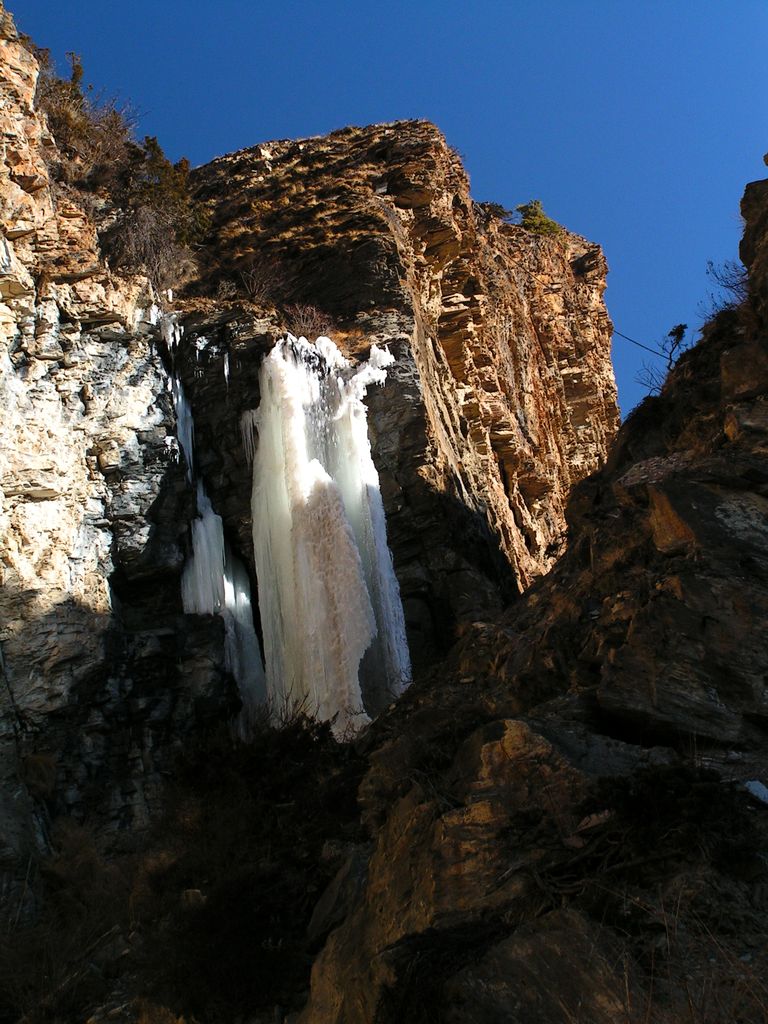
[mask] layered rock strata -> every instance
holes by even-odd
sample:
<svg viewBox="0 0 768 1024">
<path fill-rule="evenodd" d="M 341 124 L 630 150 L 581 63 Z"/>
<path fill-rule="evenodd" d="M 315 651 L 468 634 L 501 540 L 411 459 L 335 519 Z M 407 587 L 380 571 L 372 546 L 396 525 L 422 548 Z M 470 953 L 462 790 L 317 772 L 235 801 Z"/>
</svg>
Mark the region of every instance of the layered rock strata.
<svg viewBox="0 0 768 1024">
<path fill-rule="evenodd" d="M 761 1020 L 761 998 L 738 963 L 761 975 L 766 966 L 762 930 L 768 832 L 766 747 L 768 644 L 762 624 L 768 611 L 768 361 L 763 322 L 768 192 L 763 182 L 747 190 L 745 252 L 752 282 L 750 300 L 720 313 L 704 330 L 700 344 L 682 357 L 659 397 L 648 399 L 624 425 L 606 468 L 576 488 L 569 507 L 570 542 L 560 563 L 499 621 L 474 625 L 435 676 L 415 685 L 396 709 L 375 724 L 368 739 L 370 768 L 360 790 L 362 813 L 374 840 L 365 889 L 330 936 L 313 969 L 313 992 L 301 1022 L 387 1022 L 402 1018 L 474 1021 L 559 1021 L 588 1009 L 589 1020 L 671 1021 L 715 1007 L 721 1019 Z"/>
<path fill-rule="evenodd" d="M 189 550 L 188 525 L 196 510 L 177 441 L 169 374 L 181 376 L 195 414 L 197 468 L 234 549 L 251 567 L 250 476 L 240 433 L 241 413 L 257 408 L 259 362 L 291 319 L 262 294 L 256 302 L 188 298 L 175 307 L 186 334 L 176 353 L 166 351 L 158 325 L 157 297 L 142 276 L 112 273 L 100 253 L 96 219 L 109 207 L 109 196 L 52 178 L 61 155 L 35 102 L 39 66 L 4 13 L 0 38 L 3 152 L 0 164 L 0 350 L 3 414 L 0 431 L 3 772 L 14 797 L 5 809 L 6 863 L 13 874 L 31 851 L 45 848 L 46 815 L 64 812 L 113 828 L 142 826 L 156 810 L 162 777 L 181 742 L 203 723 L 230 715 L 233 681 L 224 670 L 222 622 L 216 617 L 183 616 L 178 581 Z M 200 265 L 218 268 L 209 281 L 261 260 L 280 264 L 281 301 L 313 302 L 334 312 L 339 339 L 353 355 L 374 340 L 390 343 L 399 360 L 389 385 L 371 400 L 371 426 L 416 661 L 426 666 L 449 644 L 456 624 L 496 607 L 547 567 L 561 537 L 563 498 L 570 484 L 601 461 L 616 418 L 607 351 L 609 324 L 601 301 L 605 268 L 599 249 L 570 234 L 550 242 L 503 225 L 473 206 L 461 164 L 432 125 L 408 123 L 336 133 L 326 140 L 274 144 L 223 159 L 198 172 L 196 186 L 211 208 L 214 229 Z M 34 802 L 24 781 L 35 765 L 45 765 L 45 785 Z"/>
<path fill-rule="evenodd" d="M 602 301 L 607 266 L 599 247 L 565 231 L 551 240 L 507 224 L 472 201 L 461 161 L 434 126 L 424 121 L 337 131 L 323 138 L 268 143 L 224 157 L 194 172 L 195 191 L 208 205 L 212 219 L 207 284 L 257 288 L 287 303 L 284 322 L 295 329 L 312 305 L 336 322 L 334 336 L 353 354 L 372 342 L 389 345 L 397 359 L 384 390 L 369 397 L 369 422 L 386 506 L 390 541 L 404 601 L 415 665 L 427 665 L 452 639 L 456 625 L 496 609 L 549 568 L 563 540 L 565 503 L 570 486 L 601 465 L 618 420 L 609 351 L 611 326 Z M 222 405 L 198 401 L 201 422 Z M 210 337 L 211 326 L 203 322 L 198 332 Z"/>
<path fill-rule="evenodd" d="M 198 172 L 197 187 L 212 212 L 208 284 L 245 282 L 259 259 L 274 270 L 270 286 L 284 303 L 319 305 L 334 317 L 351 354 L 370 340 L 390 343 L 399 360 L 390 384 L 370 400 L 370 417 L 415 654 L 427 666 L 462 623 L 464 638 L 357 745 L 369 764 L 358 795 L 364 842 L 348 802 L 349 779 L 326 778 L 323 809 L 344 793 L 338 875 L 315 908 L 301 962 L 318 949 L 303 1023 L 363 1024 L 402 1021 L 648 1021 L 764 1019 L 767 672 L 768 351 L 765 344 L 768 184 L 747 189 L 743 254 L 751 275 L 750 302 L 717 317 L 662 391 L 625 424 L 608 464 L 571 494 L 569 548 L 554 569 L 499 618 L 490 613 L 546 570 L 560 544 L 568 488 L 600 463 L 615 422 L 600 250 L 568 233 L 548 241 L 503 224 L 471 203 L 461 166 L 432 125 L 411 123 L 337 132 L 326 139 L 273 143 L 219 160 Z M 33 106 L 37 65 L 2 18 L 0 349 L 3 415 L 0 427 L 2 622 L 0 881 L 15 924 L 35 917 L 30 867 L 47 845 L 51 816 L 88 818 L 97 831 L 140 828 L 154 812 L 175 751 L 230 715 L 220 619 L 182 616 L 179 583 L 195 503 L 179 455 L 167 372 L 180 373 L 195 410 L 198 466 L 234 549 L 250 559 L 249 474 L 239 430 L 240 414 L 258 405 L 258 363 L 279 332 L 307 311 L 199 298 L 179 305 L 186 340 L 175 355 L 162 351 L 146 280 L 109 275 L 83 195 L 49 179 L 56 146 Z M 129 1006 L 143 955 L 77 952 L 77 969 L 119 979 L 106 1019 L 146 1019 L 144 1006 Z M 246 906 L 266 906 L 293 864 L 276 863 L 270 832 Z M 239 879 L 224 878 L 226 912 L 242 901 Z M 277 828 L 287 810 L 302 827 L 309 816 L 289 802 L 274 807 Z M 256 954 L 275 964 L 281 953 L 267 932 Z M 185 889 L 185 907 L 206 907 L 207 891 Z M 290 770 L 306 801 L 306 773 L 293 762 Z M 205 863 L 200 886 L 211 885 L 216 872 Z M 167 916 L 156 925 L 166 953 Z M 299 970 L 293 1002 L 305 1001 Z"/>
<path fill-rule="evenodd" d="M 149 820 L 171 751 L 200 720 L 199 709 L 210 699 L 219 714 L 226 691 L 219 622 L 210 621 L 193 628 L 182 618 L 178 575 L 184 562 L 187 524 L 194 510 L 179 457 L 167 372 L 155 345 L 157 312 L 147 280 L 136 276 L 113 276 L 100 256 L 96 230 L 84 195 L 48 175 L 58 155 L 44 119 L 35 108 L 38 63 L 19 39 L 9 16 L 4 14 L 0 42 L 0 130 L 4 141 L 0 170 L 0 510 L 0 645 L 2 656 L 0 767 L 4 791 L 1 822 L 0 870 L 14 872 L 45 846 L 48 811 L 95 815 L 108 827 L 140 826 Z M 35 774 L 34 803 L 24 782 Z"/>
</svg>

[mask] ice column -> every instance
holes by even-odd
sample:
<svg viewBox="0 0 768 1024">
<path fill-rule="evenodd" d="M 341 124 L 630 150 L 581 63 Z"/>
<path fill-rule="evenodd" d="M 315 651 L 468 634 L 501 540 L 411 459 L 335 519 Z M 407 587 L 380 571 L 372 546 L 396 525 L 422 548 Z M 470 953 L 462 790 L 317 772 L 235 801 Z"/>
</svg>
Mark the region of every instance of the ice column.
<svg viewBox="0 0 768 1024">
<path fill-rule="evenodd" d="M 269 700 L 277 714 L 296 705 L 324 720 L 332 720 L 335 733 L 341 737 L 361 726 L 403 690 L 411 678 L 401 601 L 386 537 L 383 507 L 367 434 L 366 410 L 362 400 L 368 384 L 384 381 L 391 355 L 373 346 L 370 359 L 355 371 L 328 338 L 319 338 L 315 344 L 289 336 L 266 356 L 261 371 L 261 403 L 256 415 L 246 414 L 243 425 L 246 438 L 250 427 L 258 432 L 253 474 L 252 519 Z"/>
<path fill-rule="evenodd" d="M 192 523 L 192 554 L 185 565 L 181 583 L 183 609 L 188 614 L 218 614 L 223 618 L 225 627 L 225 665 L 236 680 L 243 705 L 237 729 L 243 738 L 247 737 L 252 716 L 266 700 L 265 676 L 258 639 L 254 628 L 249 581 L 246 569 L 233 554 L 225 541 L 222 520 L 215 512 L 201 480 L 196 479 L 194 465 L 194 426 L 191 410 L 179 377 L 173 373 L 171 387 L 176 416 L 178 440 L 184 455 L 189 481 L 196 482 L 197 516 Z M 181 329 L 174 317 L 166 316 L 161 322 L 164 337 L 172 356 L 181 339 Z"/>
</svg>

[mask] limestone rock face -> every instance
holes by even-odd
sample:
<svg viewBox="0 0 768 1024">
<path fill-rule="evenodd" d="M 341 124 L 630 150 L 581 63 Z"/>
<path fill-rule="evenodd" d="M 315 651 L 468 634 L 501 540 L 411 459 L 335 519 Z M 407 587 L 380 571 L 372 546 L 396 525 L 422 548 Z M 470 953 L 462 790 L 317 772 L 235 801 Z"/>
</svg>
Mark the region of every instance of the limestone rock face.
<svg viewBox="0 0 768 1024">
<path fill-rule="evenodd" d="M 460 160 L 433 125 L 422 121 L 338 131 L 324 138 L 269 143 L 219 159 L 195 172 L 195 190 L 209 204 L 213 225 L 208 244 L 212 280 L 236 283 L 257 271 L 262 289 L 300 307 L 286 313 L 285 326 L 294 328 L 306 303 L 326 311 L 338 326 L 332 335 L 354 355 L 374 342 L 389 345 L 397 358 L 385 387 L 369 396 L 369 423 L 387 511 L 389 536 L 405 606 L 415 665 L 429 664 L 451 639 L 456 625 L 495 610 L 549 568 L 563 540 L 565 502 L 570 486 L 601 465 L 618 421 L 609 351 L 611 326 L 602 301 L 607 266 L 599 247 L 569 232 L 551 240 L 506 224 L 471 200 L 468 181 Z"/>
<path fill-rule="evenodd" d="M 0 41 L 0 124 L 5 142 L 0 168 L 0 639 L 3 678 L 0 690 L 0 875 L 4 896 L 20 908 L 32 899 L 23 875 L 31 855 L 46 851 L 51 815 L 87 819 L 107 843 L 121 830 L 146 827 L 160 807 L 163 781 L 180 746 L 210 724 L 226 722 L 234 712 L 233 681 L 224 668 L 223 622 L 217 617 L 184 616 L 179 589 L 196 502 L 179 449 L 169 373 L 179 373 L 195 413 L 195 461 L 234 550 L 251 566 L 250 471 L 240 433 L 241 414 L 258 406 L 261 358 L 310 302 L 333 315 L 333 334 L 352 357 L 364 355 L 372 341 L 389 344 L 398 358 L 386 386 L 369 397 L 370 424 L 416 667 L 433 664 L 467 622 L 493 614 L 549 567 L 562 542 L 566 496 L 571 486 L 602 463 L 616 423 L 615 393 L 608 355 L 610 325 L 602 303 L 606 267 L 599 248 L 569 233 L 547 240 L 501 222 L 472 202 L 461 163 L 432 125 L 420 123 L 347 130 L 318 141 L 270 144 L 213 163 L 197 172 L 196 187 L 212 208 L 211 280 L 235 276 L 254 259 L 273 261 L 281 304 L 187 298 L 174 307 L 185 335 L 174 353 L 162 342 L 156 297 L 142 276 L 111 273 L 101 256 L 93 211 L 103 199 L 51 178 L 57 146 L 35 104 L 38 66 L 4 15 Z M 473 892 L 488 890 L 482 906 L 494 914 L 520 882 L 492 891 L 503 860 L 494 848 L 508 801 L 526 815 L 539 798 L 540 780 L 514 792 L 495 780 L 511 759 L 541 758 L 564 791 L 556 821 L 573 828 L 568 803 L 584 794 L 583 778 L 549 740 L 524 723 L 505 717 L 464 744 L 455 781 L 462 807 L 444 817 L 402 788 L 392 769 L 414 758 L 408 731 L 392 747 L 386 770 L 366 780 L 367 817 L 395 839 L 398 830 L 410 839 L 394 853 L 386 845 L 355 853 L 314 928 L 325 959 L 343 938 L 347 909 L 381 908 L 389 942 L 475 914 Z M 400 916 L 404 873 L 414 869 L 424 879 L 409 916 Z M 452 881 L 433 886 L 430 865 L 446 851 Z M 385 792 L 397 811 L 387 824 L 382 809 Z M 424 740 L 446 725 L 438 716 L 424 729 Z M 478 835 L 488 844 L 482 856 L 471 852 Z M 465 875 L 465 896 L 457 900 L 454 882 Z M 470 992 L 475 980 L 461 976 L 457 991 Z M 366 877 L 387 889 L 371 896 Z M 488 957 L 518 955 L 506 946 Z"/>
<path fill-rule="evenodd" d="M 178 373 L 195 412 L 196 464 L 233 549 L 251 566 L 250 475 L 239 420 L 259 405 L 258 365 L 280 334 L 320 308 L 335 320 L 334 336 L 354 358 L 373 341 L 390 345 L 397 359 L 385 387 L 369 396 L 369 419 L 419 681 L 357 740 L 355 756 L 368 759 L 339 873 L 306 916 L 309 932 L 299 960 L 316 953 L 302 1024 L 394 1024 L 405 1020 L 670 1022 L 685 1019 L 759 1020 L 761 1011 L 768 828 L 764 808 L 768 590 L 768 187 L 756 182 L 746 192 L 744 253 L 752 281 L 749 303 L 719 314 L 667 382 L 623 427 L 606 463 L 616 419 L 601 250 L 575 235 L 539 238 L 472 203 L 462 165 L 434 127 L 421 121 L 345 130 L 321 139 L 271 143 L 212 162 L 194 180 L 213 217 L 200 293 L 221 282 L 249 288 L 251 301 L 188 296 L 174 307 L 185 337 L 173 353 L 165 350 L 148 281 L 108 272 L 83 192 L 50 180 L 56 145 L 34 105 L 37 66 L 0 9 L 0 125 L 5 143 L 0 172 L 0 892 L 17 921 L 34 915 L 28 865 L 47 848 L 51 817 L 87 818 L 105 844 L 150 822 L 161 804 L 163 781 L 185 743 L 230 721 L 234 709 L 220 617 L 183 615 L 179 589 L 196 499 L 180 457 L 168 374 Z M 137 975 L 115 959 L 111 963 L 120 1013 Z M 285 867 L 271 849 L 257 866 L 270 889 Z M 185 887 L 185 914 L 206 904 L 203 889 Z M 328 777 L 324 805 L 356 783 Z M 170 935 L 164 910 L 157 934 Z"/>
<path fill-rule="evenodd" d="M 19 40 L 9 16 L 3 15 L 0 43 L 0 128 L 4 142 L 0 170 L 0 643 L 3 679 L 0 691 L 0 777 L 15 799 L 0 812 L 3 833 L 15 837 L 0 865 L 12 873 L 32 849 L 45 844 L 45 823 L 35 826 L 32 802 L 23 784 L 25 766 L 42 757 L 52 765 L 47 806 L 81 816 L 94 811 L 110 827 L 145 824 L 156 803 L 161 771 L 178 739 L 196 722 L 194 708 L 224 689 L 220 623 L 212 622 L 193 631 L 181 615 L 178 578 L 185 558 L 186 526 L 194 509 L 180 462 L 167 373 L 155 344 L 157 311 L 146 279 L 112 275 L 99 255 L 96 231 L 83 199 L 75 190 L 50 180 L 48 166 L 56 157 L 55 143 L 33 103 L 39 67 Z"/>
<path fill-rule="evenodd" d="M 200 724 L 232 714 L 233 681 L 224 668 L 222 620 L 183 615 L 179 589 L 196 502 L 179 451 L 169 373 L 181 376 L 195 413 L 196 463 L 233 548 L 251 567 L 250 474 L 240 432 L 241 413 L 259 406 L 258 371 L 264 354 L 294 321 L 260 294 L 257 302 L 186 299 L 175 307 L 186 334 L 175 354 L 162 344 L 156 295 L 142 276 L 112 273 L 100 254 L 97 227 L 106 198 L 51 177 L 60 156 L 44 116 L 34 107 L 39 67 L 5 13 L 0 28 L 0 127 L 5 141 L 0 166 L 0 598 L 2 777 L 16 797 L 1 806 L 6 849 L 1 863 L 12 892 L 28 850 L 45 848 L 46 814 L 89 815 L 99 829 L 143 826 L 157 809 L 161 780 L 177 748 Z M 370 397 L 370 423 L 417 666 L 434 662 L 462 622 L 496 609 L 549 565 L 562 533 L 567 488 L 602 461 L 617 416 L 607 350 L 610 325 L 602 305 L 605 265 L 598 248 L 571 234 L 549 242 L 498 222 L 472 204 L 461 164 L 432 125 L 409 123 L 336 133 L 325 140 L 273 144 L 217 161 L 197 172 L 196 187 L 211 207 L 213 228 L 205 264 L 226 279 L 255 255 L 279 267 L 280 301 L 317 304 L 333 313 L 336 337 L 354 358 L 375 341 L 389 343 L 399 359 L 386 388 Z M 45 798 L 33 800 L 23 780 L 38 762 L 48 765 Z"/>
</svg>

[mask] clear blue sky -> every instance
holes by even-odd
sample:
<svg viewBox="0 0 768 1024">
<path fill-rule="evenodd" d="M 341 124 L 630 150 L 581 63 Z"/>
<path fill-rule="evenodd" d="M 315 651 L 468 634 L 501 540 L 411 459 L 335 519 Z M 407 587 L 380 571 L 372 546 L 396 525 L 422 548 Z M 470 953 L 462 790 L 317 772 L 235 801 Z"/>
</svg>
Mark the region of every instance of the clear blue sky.
<svg viewBox="0 0 768 1024">
<path fill-rule="evenodd" d="M 82 54 L 87 81 L 130 99 L 143 114 L 139 133 L 156 135 L 173 159 L 186 154 L 195 164 L 263 140 L 322 134 L 340 126 L 415 117 L 432 119 L 464 157 L 476 200 L 494 200 L 509 207 L 539 197 L 548 213 L 567 227 L 603 244 L 611 269 L 606 301 L 617 330 L 653 346 L 677 322 L 700 325 L 699 305 L 707 293 L 706 263 L 735 258 L 741 229 L 737 205 L 746 182 L 768 175 L 761 156 L 768 148 L 768 3 L 764 0 L 391 0 L 385 2 L 326 0 L 220 0 L 216 4 L 186 0 L 8 0 L 19 26 L 63 63 L 66 49 Z M 646 354 L 615 337 L 614 356 L 624 414 L 643 396 L 634 378 Z"/>
</svg>

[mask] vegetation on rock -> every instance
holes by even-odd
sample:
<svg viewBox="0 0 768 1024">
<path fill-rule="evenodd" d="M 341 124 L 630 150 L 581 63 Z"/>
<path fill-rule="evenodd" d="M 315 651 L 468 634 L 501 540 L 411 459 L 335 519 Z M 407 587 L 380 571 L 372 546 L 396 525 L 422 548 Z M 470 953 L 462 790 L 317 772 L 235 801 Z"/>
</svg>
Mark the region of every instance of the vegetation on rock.
<svg viewBox="0 0 768 1024">
<path fill-rule="evenodd" d="M 561 225 L 545 214 L 540 200 L 534 199 L 526 203 L 517 205 L 514 211 L 509 209 L 497 202 L 483 202 L 476 205 L 483 215 L 497 218 L 508 224 L 516 224 L 535 234 L 554 237 L 562 234 L 564 230 Z"/>
<path fill-rule="evenodd" d="M 104 251 L 114 266 L 129 271 L 146 273 L 157 287 L 167 286 L 183 264 L 192 258 L 191 246 L 201 238 L 207 224 L 204 207 L 193 199 L 188 183 L 190 164 L 185 158 L 173 163 L 166 157 L 158 140 L 150 135 L 138 143 L 133 134 L 138 117 L 129 105 L 95 92 L 92 85 L 84 85 L 84 68 L 79 54 L 68 52 L 69 77 L 58 76 L 48 50 L 39 48 L 25 36 L 22 42 L 39 61 L 40 71 L 36 100 L 39 109 L 45 113 L 57 146 L 57 157 L 52 169 L 54 179 L 92 193 L 107 194 L 109 208 L 100 234 Z"/>
<path fill-rule="evenodd" d="M 58 76 L 49 50 L 37 47 L 28 37 L 22 37 L 24 44 L 37 59 L 40 67 L 35 104 L 46 116 L 58 148 L 58 159 L 52 169 L 55 179 L 94 186 L 108 180 L 127 159 L 137 117 L 128 104 L 120 105 L 115 98 L 108 98 L 96 93 L 91 85 L 84 85 L 84 70 L 80 55 L 68 52 L 69 74 L 66 78 Z"/>
<path fill-rule="evenodd" d="M 535 234 L 553 237 L 561 234 L 564 228 L 545 214 L 540 200 L 536 199 L 517 206 L 516 211 L 520 216 L 520 226 Z"/>
<path fill-rule="evenodd" d="M 125 852 L 102 854 L 88 829 L 64 817 L 53 823 L 53 856 L 30 867 L 30 882 L 41 897 L 42 910 L 33 921 L 19 914 L 0 936 L 0 1020 L 52 1021 L 76 1018 L 82 1010 L 102 1004 L 116 988 L 139 998 L 142 1019 L 154 1022 L 188 1014 L 187 1019 L 222 1023 L 278 1005 L 295 1010 L 308 989 L 312 951 L 306 930 L 317 900 L 347 854 L 361 838 L 355 795 L 364 762 L 349 747 L 336 743 L 327 724 L 315 723 L 298 714 L 277 729 L 264 725 L 251 745 L 233 744 L 226 731 L 208 736 L 182 756 L 167 794 L 167 814 L 146 837 L 136 836 Z"/>
<path fill-rule="evenodd" d="M 185 157 L 174 164 L 165 155 L 157 139 L 147 136 L 141 145 L 130 146 L 128 158 L 113 183 L 112 194 L 118 209 L 116 220 L 102 237 L 106 253 L 118 266 L 145 272 L 159 288 L 178 278 L 180 266 L 191 259 L 191 247 L 203 234 L 207 223 L 204 207 L 192 199 L 188 182 L 190 166 Z"/>
</svg>

